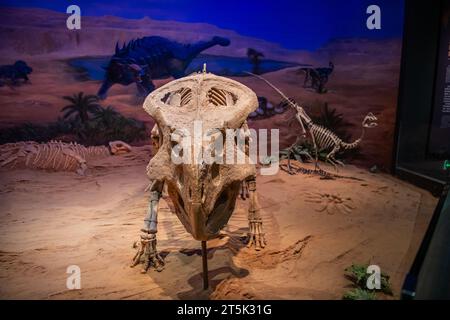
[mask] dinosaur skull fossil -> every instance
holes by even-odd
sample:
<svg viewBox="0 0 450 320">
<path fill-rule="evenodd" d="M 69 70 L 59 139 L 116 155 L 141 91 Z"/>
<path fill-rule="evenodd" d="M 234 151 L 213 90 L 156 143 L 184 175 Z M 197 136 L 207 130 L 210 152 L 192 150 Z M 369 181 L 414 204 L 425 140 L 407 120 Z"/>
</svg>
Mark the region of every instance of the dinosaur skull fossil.
<svg viewBox="0 0 450 320">
<path fill-rule="evenodd" d="M 233 80 L 206 73 L 198 73 L 171 82 L 152 92 L 144 101 L 144 109 L 155 119 L 159 150 L 148 164 L 147 173 L 150 180 L 165 182 L 177 215 L 187 231 L 197 240 L 205 241 L 217 236 L 220 230 L 228 221 L 233 211 L 242 181 L 256 174 L 254 165 L 250 163 L 245 151 L 236 144 L 227 144 L 225 138 L 214 141 L 214 136 L 229 129 L 236 130 L 241 129 L 248 115 L 257 108 L 257 98 L 254 92 L 245 86 Z M 212 162 L 196 161 L 200 149 L 204 154 L 218 141 L 222 141 L 221 153 L 229 152 L 231 148 L 245 158 L 245 164 L 239 164 L 216 161 Z M 212 137 L 211 141 L 192 139 L 188 146 L 173 138 L 177 132 L 184 132 L 184 136 L 194 137 L 194 122 L 201 122 L 203 134 Z M 173 163 L 171 155 L 176 145 L 182 153 L 190 153 L 195 161 L 178 163 Z"/>
<path fill-rule="evenodd" d="M 126 143 L 122 141 L 118 140 L 119 141 L 113 141 L 109 142 L 109 146 L 111 154 L 116 155 L 124 154 L 127 153 L 131 152 L 131 146 Z"/>
<path fill-rule="evenodd" d="M 375 121 L 379 120 L 377 118 L 373 113 L 369 112 L 365 117 L 362 123 L 363 127 L 368 128 L 372 128 L 377 126 L 379 124 Z"/>
</svg>

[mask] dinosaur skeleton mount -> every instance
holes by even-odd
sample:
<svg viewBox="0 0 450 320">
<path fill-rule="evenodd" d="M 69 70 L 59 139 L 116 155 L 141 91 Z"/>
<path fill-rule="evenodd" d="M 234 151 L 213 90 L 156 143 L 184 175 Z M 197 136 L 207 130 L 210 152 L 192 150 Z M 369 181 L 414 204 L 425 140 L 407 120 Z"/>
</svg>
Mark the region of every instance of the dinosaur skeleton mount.
<svg viewBox="0 0 450 320">
<path fill-rule="evenodd" d="M 156 152 L 147 167 L 147 174 L 151 182 L 150 189 L 150 203 L 139 240 L 133 245 L 137 249 L 131 267 L 143 264 L 142 274 L 152 267 L 159 271 L 163 270 L 164 262 L 157 249 L 157 227 L 158 205 L 164 185 L 167 185 L 168 194 L 174 206 L 176 214 L 188 233 L 202 243 L 204 289 L 208 288 L 206 241 L 217 237 L 220 231 L 227 223 L 232 213 L 243 182 L 248 185 L 250 202 L 248 211 L 249 231 L 247 238 L 247 246 L 258 250 L 266 246 L 256 193 L 256 168 L 250 161 L 246 148 L 233 144 L 233 154 L 240 153 L 246 159 L 244 164 L 213 163 L 209 164 L 203 161 L 177 164 L 172 160 L 171 155 L 175 147 L 181 148 L 181 152 L 191 154 L 196 157 L 195 150 L 210 150 L 216 140 L 207 142 L 193 140 L 188 147 L 174 140 L 172 133 L 187 130 L 193 136 L 193 121 L 201 121 L 203 133 L 223 133 L 228 129 L 239 130 L 250 135 L 246 122 L 247 116 L 257 108 L 258 104 L 256 94 L 247 87 L 233 80 L 207 73 L 205 69 L 200 73 L 195 73 L 189 76 L 175 80 L 157 89 L 147 96 L 143 106 L 156 123 L 151 135 Z M 223 144 L 223 153 L 227 152 L 228 144 Z"/>
<path fill-rule="evenodd" d="M 360 144 L 364 136 L 366 128 L 373 128 L 377 126 L 377 117 L 370 112 L 365 117 L 362 122 L 362 132 L 360 137 L 353 142 L 349 143 L 345 142 L 329 129 L 314 123 L 302 107 L 297 104 L 296 102 L 289 98 L 280 90 L 266 79 L 258 75 L 247 72 L 247 73 L 260 79 L 266 83 L 276 91 L 296 112 L 295 117 L 300 125 L 302 132 L 295 143 L 288 149 L 292 152 L 292 148 L 297 145 L 301 137 L 306 137 L 307 133 L 310 135 L 313 146 L 315 158 L 313 159 L 315 164 L 315 170 L 318 170 L 318 155 L 320 151 L 330 150 L 326 156 L 326 161 L 333 165 L 337 172 L 337 165 L 345 166 L 343 163 L 335 158 L 336 153 L 341 150 L 349 150 L 357 148 Z M 289 173 L 292 173 L 290 163 L 290 154 L 288 154 L 288 160 L 287 164 Z M 312 159 L 311 155 L 307 154 L 309 158 Z"/>
</svg>

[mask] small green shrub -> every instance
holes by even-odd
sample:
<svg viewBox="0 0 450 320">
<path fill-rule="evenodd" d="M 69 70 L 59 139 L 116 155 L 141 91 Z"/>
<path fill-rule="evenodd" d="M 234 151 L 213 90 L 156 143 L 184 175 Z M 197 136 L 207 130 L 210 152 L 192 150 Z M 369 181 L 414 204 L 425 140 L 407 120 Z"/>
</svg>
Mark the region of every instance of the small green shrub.
<svg viewBox="0 0 450 320">
<path fill-rule="evenodd" d="M 69 123 L 63 124 L 61 122 L 61 118 L 57 121 L 48 125 L 42 125 L 30 123 L 26 123 L 19 125 L 13 127 L 0 129 L 0 144 L 22 141 L 30 141 L 43 142 L 48 141 L 53 139 L 59 135 L 69 133 L 71 129 Z"/>
<path fill-rule="evenodd" d="M 59 118 L 54 122 L 49 124 L 43 125 L 28 123 L 9 128 L 0 129 L 0 144 L 22 141 L 27 141 L 46 142 L 51 140 L 58 139 L 62 136 L 67 135 L 72 136 L 75 141 L 85 145 L 103 145 L 115 140 L 121 140 L 128 143 L 143 140 L 147 138 L 146 127 L 144 123 L 135 119 L 125 117 L 110 106 L 103 108 L 95 104 L 95 100 L 93 96 L 85 96 L 81 93 L 72 97 L 64 97 L 73 101 L 73 105 L 67 106 L 62 109 L 64 116 Z M 80 108 L 83 112 L 77 112 Z M 81 117 L 80 114 L 86 114 Z"/>
<path fill-rule="evenodd" d="M 279 160 L 277 156 L 273 155 L 274 156 L 267 156 L 261 159 L 260 162 L 262 165 L 267 166 L 278 162 Z"/>
<path fill-rule="evenodd" d="M 313 147 L 311 143 L 307 142 L 302 142 L 304 143 L 294 145 L 294 146 L 284 149 L 280 151 L 280 159 L 288 159 L 288 158 L 296 160 L 300 162 L 307 162 L 315 160 L 315 152 Z M 325 152 L 318 152 L 318 160 L 325 161 L 327 153 Z"/>
<path fill-rule="evenodd" d="M 372 300 L 376 299 L 376 293 L 381 292 L 388 295 L 392 295 L 393 294 L 389 280 L 390 276 L 382 272 L 380 276 L 380 289 L 374 289 L 372 290 L 367 288 L 367 281 L 370 275 L 367 271 L 369 264 L 352 264 L 351 266 L 345 269 L 345 274 L 346 278 L 350 280 L 353 284 L 354 288 L 344 294 L 343 299 L 362 300 Z"/>
<path fill-rule="evenodd" d="M 75 127 L 74 130 L 81 141 L 89 145 L 98 144 L 104 144 L 110 141 L 119 140 L 130 142 L 143 140 L 147 137 L 145 124 L 142 122 L 132 118 L 125 117 L 111 107 L 109 107 L 104 109 L 102 108 L 95 112 L 93 118 L 84 123 L 78 122 Z"/>
<path fill-rule="evenodd" d="M 367 273 L 368 264 L 361 265 L 357 264 L 352 264 L 351 266 L 345 269 L 346 273 L 346 277 L 352 281 L 356 285 L 361 288 L 366 288 L 367 279 L 369 278 L 370 274 Z M 380 291 L 386 294 L 392 295 L 392 291 L 389 280 L 390 278 L 388 275 L 382 272 L 380 280 L 381 280 L 381 286 Z"/>
<path fill-rule="evenodd" d="M 359 288 L 355 288 L 346 292 L 343 297 L 344 300 L 377 300 L 377 297 L 375 292 L 370 291 Z"/>
</svg>

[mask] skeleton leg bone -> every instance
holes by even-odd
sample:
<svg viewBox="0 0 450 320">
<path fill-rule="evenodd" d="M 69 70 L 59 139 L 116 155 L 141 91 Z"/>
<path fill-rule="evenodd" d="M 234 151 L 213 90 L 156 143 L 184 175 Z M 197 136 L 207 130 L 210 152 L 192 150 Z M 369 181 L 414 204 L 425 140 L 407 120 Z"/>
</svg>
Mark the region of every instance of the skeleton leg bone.
<svg viewBox="0 0 450 320">
<path fill-rule="evenodd" d="M 296 174 L 292 171 L 291 164 L 291 155 L 293 152 L 293 148 L 299 143 L 300 139 L 300 137 L 297 137 L 296 141 L 286 150 L 288 151 L 287 158 L 287 170 L 289 174 Z"/>
<path fill-rule="evenodd" d="M 255 250 L 263 249 L 266 245 L 265 234 L 263 233 L 262 222 L 259 205 L 257 200 L 256 187 L 256 181 L 254 176 L 251 180 L 248 180 L 248 184 L 250 196 L 250 201 L 248 214 L 249 226 L 249 231 L 247 237 L 247 247 L 255 246 Z"/>
<path fill-rule="evenodd" d="M 326 161 L 333 165 L 337 173 L 338 171 L 338 166 L 336 166 L 340 163 L 334 158 L 335 153 L 340 150 L 338 146 L 335 146 L 331 152 L 326 156 Z"/>
<path fill-rule="evenodd" d="M 139 263 L 143 263 L 143 267 L 140 273 L 146 273 L 149 268 L 152 267 L 158 272 L 162 271 L 165 263 L 163 259 L 159 254 L 156 247 L 157 241 L 156 237 L 157 229 L 157 217 L 158 205 L 164 185 L 164 183 L 156 180 L 152 185 L 151 189 L 150 202 L 147 214 L 144 220 L 144 225 L 141 231 L 140 240 L 135 242 L 133 246 L 137 251 L 132 261 L 131 268 L 139 264 Z"/>
<path fill-rule="evenodd" d="M 249 198 L 249 190 L 247 181 L 243 181 L 241 185 L 241 190 L 240 195 L 242 200 L 244 200 L 248 198 Z"/>
<path fill-rule="evenodd" d="M 287 166 L 288 172 L 289 174 L 293 174 L 291 167 L 291 161 L 290 157 L 292 152 L 292 145 L 289 149 L 288 147 L 287 162 Z"/>
<path fill-rule="evenodd" d="M 315 151 L 315 162 L 314 160 L 315 166 L 315 170 L 318 170 L 319 169 L 318 164 L 318 154 L 319 152 L 314 135 L 315 134 L 311 134 L 311 138 L 313 143 L 314 153 Z"/>
<path fill-rule="evenodd" d="M 331 157 L 335 163 L 338 163 L 336 164 L 343 166 L 341 167 L 345 167 L 345 164 L 341 161 L 336 159 L 334 155 L 331 156 Z"/>
</svg>

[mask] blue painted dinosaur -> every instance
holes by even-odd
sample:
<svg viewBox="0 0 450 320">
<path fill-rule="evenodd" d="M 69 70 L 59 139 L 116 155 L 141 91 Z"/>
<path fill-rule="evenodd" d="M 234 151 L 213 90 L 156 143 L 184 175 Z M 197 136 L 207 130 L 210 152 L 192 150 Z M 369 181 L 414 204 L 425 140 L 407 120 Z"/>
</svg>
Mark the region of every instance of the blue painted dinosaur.
<svg viewBox="0 0 450 320">
<path fill-rule="evenodd" d="M 27 65 L 26 62 L 22 61 L 23 60 L 18 60 L 12 65 L 4 65 L 0 66 L 0 79 L 7 80 L 11 81 L 13 84 L 17 84 L 17 80 L 22 79 L 26 82 L 29 80 L 28 75 L 32 72 L 32 68 Z M 4 84 L 0 81 L 0 86 Z"/>
<path fill-rule="evenodd" d="M 102 99 L 106 97 L 107 92 L 114 84 L 129 85 L 135 82 L 140 96 L 145 96 L 155 89 L 152 79 L 163 78 L 171 76 L 175 78 L 179 78 L 185 76 L 185 70 L 194 58 L 201 52 L 216 45 L 227 46 L 230 44 L 230 39 L 215 36 L 209 41 L 202 41 L 192 44 L 182 44 L 162 37 L 154 36 L 132 40 L 121 48 L 116 44 L 115 52 L 106 68 L 105 78 L 98 92 L 98 96 Z"/>
</svg>

